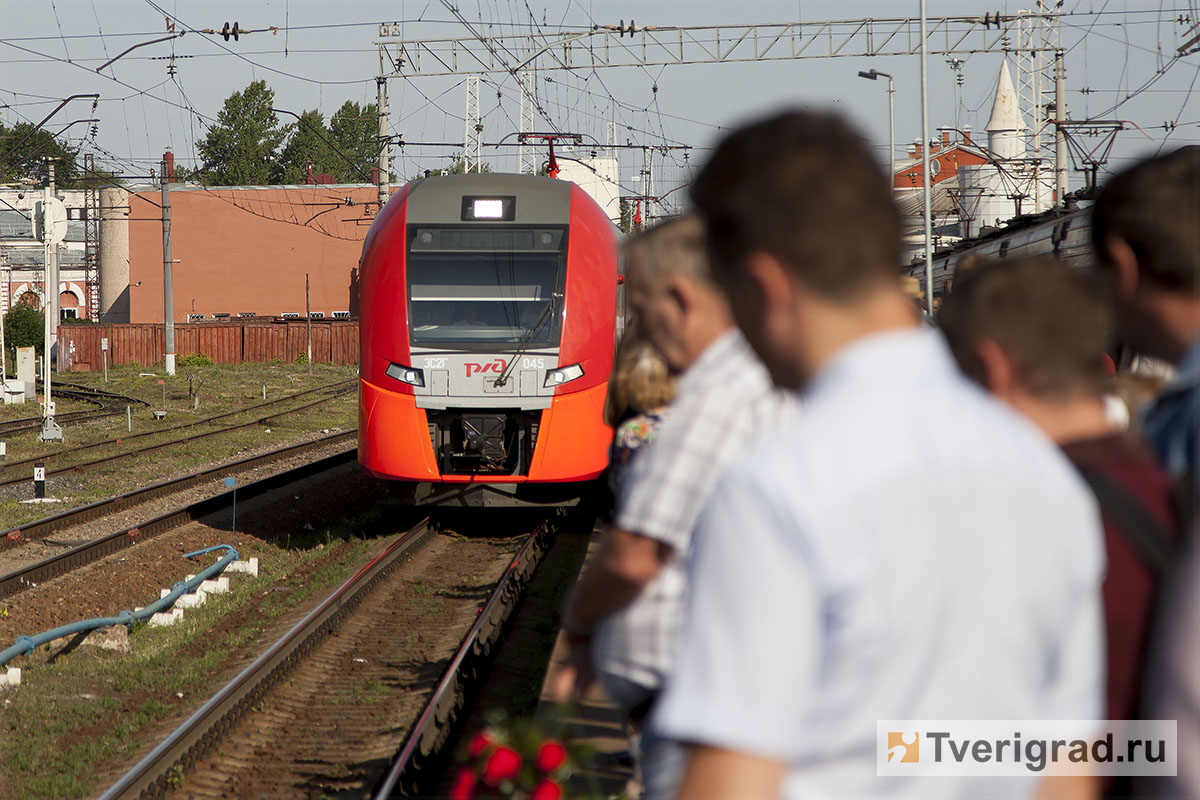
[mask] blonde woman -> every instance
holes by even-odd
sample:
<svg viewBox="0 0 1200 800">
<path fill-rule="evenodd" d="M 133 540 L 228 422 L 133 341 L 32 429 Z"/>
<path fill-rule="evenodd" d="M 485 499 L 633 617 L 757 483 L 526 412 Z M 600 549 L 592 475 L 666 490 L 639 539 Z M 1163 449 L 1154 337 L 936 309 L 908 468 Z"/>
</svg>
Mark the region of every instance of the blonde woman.
<svg viewBox="0 0 1200 800">
<path fill-rule="evenodd" d="M 605 413 L 605 422 L 614 428 L 614 437 L 610 455 L 608 485 L 615 498 L 619 497 L 628 466 L 639 449 L 652 440 L 676 391 L 674 378 L 670 375 L 666 361 L 652 346 L 637 337 L 631 329 L 622 339 L 618 348 L 608 390 Z"/>
</svg>

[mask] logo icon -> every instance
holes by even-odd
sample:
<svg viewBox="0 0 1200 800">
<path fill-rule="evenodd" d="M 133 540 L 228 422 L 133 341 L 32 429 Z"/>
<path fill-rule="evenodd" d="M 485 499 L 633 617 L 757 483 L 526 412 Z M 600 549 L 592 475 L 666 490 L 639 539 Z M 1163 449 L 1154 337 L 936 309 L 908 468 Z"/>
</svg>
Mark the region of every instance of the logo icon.
<svg viewBox="0 0 1200 800">
<path fill-rule="evenodd" d="M 896 762 L 903 763 L 919 763 L 919 734 L 915 732 L 910 733 L 888 731 L 888 753 L 887 757 L 888 763 Z"/>
<path fill-rule="evenodd" d="M 507 361 L 502 358 L 498 358 L 491 362 L 482 364 L 478 363 L 469 362 L 465 364 L 466 377 L 470 377 L 474 374 L 492 372 L 498 375 L 503 373 L 507 365 Z"/>
</svg>

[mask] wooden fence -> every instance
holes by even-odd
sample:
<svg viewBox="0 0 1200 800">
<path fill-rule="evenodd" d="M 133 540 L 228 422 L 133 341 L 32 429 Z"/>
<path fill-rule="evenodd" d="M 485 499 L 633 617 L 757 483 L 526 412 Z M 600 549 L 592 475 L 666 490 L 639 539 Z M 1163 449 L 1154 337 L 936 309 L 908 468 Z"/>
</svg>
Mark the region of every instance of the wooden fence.
<svg viewBox="0 0 1200 800">
<path fill-rule="evenodd" d="M 196 353 L 207 355 L 216 363 L 270 362 L 277 359 L 285 363 L 292 363 L 307 352 L 305 321 L 282 322 L 204 323 L 175 324 L 174 329 L 177 358 Z M 150 365 L 164 362 L 165 334 L 163 324 L 116 324 L 112 325 L 60 325 L 58 336 L 64 363 L 73 371 L 97 371 L 103 369 L 102 339 L 108 339 L 108 361 L 109 365 L 130 364 Z M 312 350 L 314 363 L 357 364 L 359 355 L 358 321 L 314 320 L 312 324 Z"/>
</svg>

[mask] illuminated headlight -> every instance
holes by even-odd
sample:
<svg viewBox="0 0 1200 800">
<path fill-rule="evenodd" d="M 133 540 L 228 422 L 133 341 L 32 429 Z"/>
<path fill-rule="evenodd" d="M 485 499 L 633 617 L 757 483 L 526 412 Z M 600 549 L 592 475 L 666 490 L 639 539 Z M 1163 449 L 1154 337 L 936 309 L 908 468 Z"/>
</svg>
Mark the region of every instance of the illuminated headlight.
<svg viewBox="0 0 1200 800">
<path fill-rule="evenodd" d="M 424 387 L 425 383 L 422 370 L 393 363 L 386 369 L 386 374 L 395 379 L 403 383 L 416 387 Z"/>
<path fill-rule="evenodd" d="M 502 219 L 504 215 L 504 203 L 502 199 L 475 199 L 473 202 L 473 216 L 477 219 Z"/>
<path fill-rule="evenodd" d="M 584 372 L 580 364 L 576 364 L 558 369 L 548 371 L 544 383 L 544 387 L 556 387 L 570 382 L 583 376 Z"/>
</svg>

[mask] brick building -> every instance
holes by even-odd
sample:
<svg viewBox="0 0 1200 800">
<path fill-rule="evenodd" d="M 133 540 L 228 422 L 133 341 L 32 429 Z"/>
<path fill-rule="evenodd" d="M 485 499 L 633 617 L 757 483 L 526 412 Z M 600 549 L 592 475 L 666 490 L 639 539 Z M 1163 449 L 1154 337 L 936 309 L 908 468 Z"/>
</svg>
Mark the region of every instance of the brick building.
<svg viewBox="0 0 1200 800">
<path fill-rule="evenodd" d="M 364 238 L 377 210 L 375 185 L 331 185 L 220 187 L 174 185 L 170 193 L 175 322 L 219 320 L 253 316 L 301 318 L 305 311 L 305 275 L 310 279 L 310 309 L 317 319 L 357 316 L 357 268 Z M 100 303 L 104 322 L 163 322 L 163 275 L 161 190 L 153 186 L 136 186 L 125 189 L 105 189 L 101 197 Z"/>
</svg>

